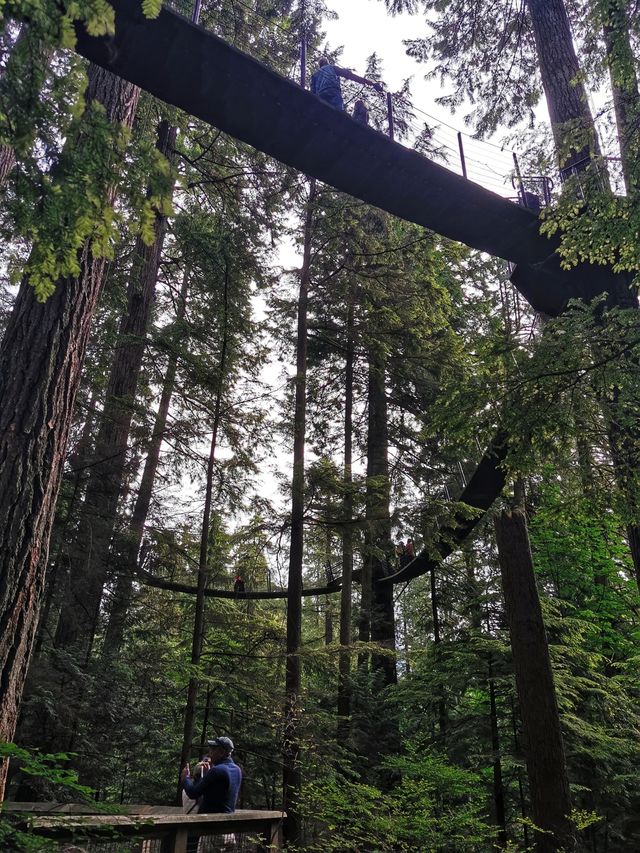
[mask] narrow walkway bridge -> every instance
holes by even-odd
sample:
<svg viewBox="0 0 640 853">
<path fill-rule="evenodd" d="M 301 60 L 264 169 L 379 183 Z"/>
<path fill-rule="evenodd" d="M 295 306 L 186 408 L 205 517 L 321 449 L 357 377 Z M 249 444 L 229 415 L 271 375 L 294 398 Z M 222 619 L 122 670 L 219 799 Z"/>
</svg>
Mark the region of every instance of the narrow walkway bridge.
<svg viewBox="0 0 640 853">
<path fill-rule="evenodd" d="M 145 19 L 138 2 L 110 0 L 116 11 L 116 31 L 113 37 L 93 38 L 78 26 L 77 52 L 167 102 L 295 168 L 365 202 L 516 265 L 511 280 L 535 310 L 554 316 L 560 313 L 572 297 L 587 300 L 615 288 L 617 277 L 607 268 L 584 264 L 570 271 L 561 270 L 555 250 L 558 243 L 540 236 L 538 216 L 361 124 L 173 11 L 163 9 L 156 20 Z M 459 499 L 479 511 L 476 519 L 458 519 L 458 525 L 442 532 L 438 549 L 443 558 L 472 531 L 481 516 L 501 493 L 505 478 L 499 467 L 506 454 L 506 437 L 497 435 Z M 423 553 L 385 581 L 400 583 L 426 573 L 431 564 Z M 232 598 L 285 598 L 287 590 L 235 593 L 225 590 L 208 590 L 207 595 Z M 340 580 L 326 587 L 306 590 L 305 594 L 331 593 L 340 589 Z M 143 582 L 166 587 L 170 582 L 147 576 Z M 191 587 L 175 584 L 184 592 L 196 592 Z"/>
<path fill-rule="evenodd" d="M 506 457 L 508 445 L 505 434 L 499 433 L 488 448 L 457 501 L 478 511 L 471 519 L 468 514 L 455 516 L 452 525 L 441 529 L 435 547 L 441 559 L 448 557 L 470 534 L 499 495 L 505 484 L 505 475 L 500 466 Z M 426 573 L 440 561 L 428 557 L 423 551 L 409 563 L 393 574 L 377 579 L 381 583 L 405 583 Z M 287 597 L 287 589 L 236 591 L 210 588 L 204 591 L 206 597 L 236 600 L 252 600 L 283 599 Z M 197 587 L 163 578 L 144 570 L 138 572 L 138 579 L 146 585 L 175 592 L 197 595 Z M 315 596 L 337 593 L 342 587 L 342 579 L 339 577 L 325 586 L 303 588 L 302 596 Z M 353 574 L 353 581 L 358 582 L 362 574 L 357 569 Z"/>
<path fill-rule="evenodd" d="M 613 286 L 614 275 L 606 268 L 583 265 L 570 271 L 561 270 L 555 250 L 557 243 L 540 236 L 537 216 L 363 125 L 176 13 L 163 8 L 157 19 L 145 19 L 138 0 L 110 0 L 116 11 L 116 35 L 94 39 L 78 26 L 77 51 L 88 59 L 143 88 L 160 99 L 191 114 L 295 168 L 361 200 L 448 237 L 518 265 L 511 280 L 535 309 L 553 316 L 561 312 L 571 297 L 589 300 Z"/>
</svg>

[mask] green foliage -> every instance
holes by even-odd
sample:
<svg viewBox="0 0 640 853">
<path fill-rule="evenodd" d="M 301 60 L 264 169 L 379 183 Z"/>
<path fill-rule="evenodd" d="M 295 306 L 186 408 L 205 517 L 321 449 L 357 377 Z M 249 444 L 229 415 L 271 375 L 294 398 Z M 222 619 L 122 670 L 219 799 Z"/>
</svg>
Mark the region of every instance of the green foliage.
<svg viewBox="0 0 640 853">
<path fill-rule="evenodd" d="M 583 262 L 612 267 L 616 272 L 637 274 L 640 269 L 640 251 L 638 247 L 637 235 L 640 224 L 640 214 L 636 200 L 632 196 L 616 197 L 609 190 L 603 191 L 602 186 L 603 178 L 594 165 L 594 174 L 582 174 L 567 185 L 566 190 L 553 207 L 545 212 L 541 232 L 549 236 L 560 234 L 560 252 L 563 268 L 569 269 Z M 583 200 L 585 192 L 588 199 L 588 206 Z"/>
<path fill-rule="evenodd" d="M 363 850 L 388 851 L 434 850 L 451 851 L 478 850 L 480 845 L 489 844 L 494 830 L 483 820 L 477 777 L 448 763 L 446 759 L 436 754 L 426 754 L 422 751 L 389 762 L 391 767 L 402 772 L 402 781 L 390 793 L 340 776 L 330 776 L 305 786 L 303 811 L 309 822 L 310 838 L 303 849 L 310 851 L 359 851 Z"/>
<path fill-rule="evenodd" d="M 70 757 L 67 753 L 44 754 L 18 747 L 15 743 L 0 743 L 0 761 L 10 760 L 18 765 L 21 773 L 39 780 L 50 786 L 55 793 L 57 799 L 64 797 L 72 797 L 75 802 L 91 802 L 93 792 L 89 787 L 79 784 L 77 773 L 69 768 L 68 763 Z M 58 843 L 37 836 L 28 830 L 28 817 L 17 812 L 3 812 L 0 805 L 0 847 L 5 850 L 11 850 L 17 853 L 32 853 L 58 850 Z"/>
</svg>

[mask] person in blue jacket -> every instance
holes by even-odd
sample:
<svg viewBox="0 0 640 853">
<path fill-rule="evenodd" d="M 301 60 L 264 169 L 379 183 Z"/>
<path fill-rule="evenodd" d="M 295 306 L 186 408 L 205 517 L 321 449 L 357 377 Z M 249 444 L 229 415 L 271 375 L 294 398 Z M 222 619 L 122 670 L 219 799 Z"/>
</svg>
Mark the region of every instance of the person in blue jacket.
<svg viewBox="0 0 640 853">
<path fill-rule="evenodd" d="M 344 69 L 330 63 L 327 57 L 323 56 L 319 61 L 319 69 L 311 76 L 311 92 L 326 102 L 339 109 L 344 111 L 344 106 L 341 89 L 340 78 L 349 79 L 361 84 L 371 86 L 378 91 L 382 91 L 382 84 L 359 76 L 347 69 Z"/>
<path fill-rule="evenodd" d="M 198 813 L 233 813 L 235 810 L 242 778 L 242 772 L 231 756 L 234 746 L 230 738 L 223 736 L 208 741 L 211 768 L 204 774 L 201 780 L 195 783 L 190 779 L 189 764 L 184 768 L 181 775 L 181 780 L 184 790 L 191 799 L 200 801 Z"/>
</svg>

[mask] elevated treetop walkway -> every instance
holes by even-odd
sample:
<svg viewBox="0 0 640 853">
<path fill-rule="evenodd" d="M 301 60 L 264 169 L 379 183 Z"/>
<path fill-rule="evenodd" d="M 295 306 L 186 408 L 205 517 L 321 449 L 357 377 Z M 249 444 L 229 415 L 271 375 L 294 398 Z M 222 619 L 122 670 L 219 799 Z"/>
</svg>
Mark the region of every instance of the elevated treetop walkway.
<svg viewBox="0 0 640 853">
<path fill-rule="evenodd" d="M 80 54 L 162 99 L 295 168 L 361 200 L 455 240 L 517 264 L 512 281 L 535 309 L 550 315 L 558 314 L 572 297 L 589 300 L 613 286 L 613 274 L 607 268 L 584 265 L 570 271 L 561 270 L 555 250 L 557 244 L 540 235 L 537 216 L 354 120 L 232 46 L 172 11 L 163 9 L 157 19 L 146 19 L 137 0 L 110 0 L 116 11 L 116 31 L 113 37 L 92 38 L 79 25 L 77 47 Z"/>
<path fill-rule="evenodd" d="M 116 29 L 114 37 L 91 38 L 81 25 L 77 27 L 77 50 L 81 55 L 177 107 L 293 167 L 363 201 L 471 247 L 502 258 L 516 265 L 511 280 L 536 311 L 557 316 L 572 298 L 589 300 L 616 287 L 616 277 L 610 269 L 583 264 L 569 271 L 562 270 L 556 250 L 558 243 L 540 235 L 538 216 L 363 125 L 176 13 L 163 8 L 157 19 L 146 19 L 137 0 L 109 0 L 116 12 Z M 506 456 L 506 436 L 497 436 L 458 500 L 479 510 L 472 520 L 462 516 L 449 529 L 441 531 L 438 549 L 441 557 L 447 556 L 469 533 L 502 490 L 505 478 L 499 466 Z M 426 573 L 431 562 L 424 553 L 385 581 L 399 583 Z M 208 595 L 233 598 L 285 598 L 286 590 L 238 593 L 222 590 L 207 590 Z M 190 593 L 196 589 L 145 575 L 144 582 Z M 306 590 L 306 594 L 332 593 L 340 588 L 340 580 L 326 587 Z"/>
</svg>

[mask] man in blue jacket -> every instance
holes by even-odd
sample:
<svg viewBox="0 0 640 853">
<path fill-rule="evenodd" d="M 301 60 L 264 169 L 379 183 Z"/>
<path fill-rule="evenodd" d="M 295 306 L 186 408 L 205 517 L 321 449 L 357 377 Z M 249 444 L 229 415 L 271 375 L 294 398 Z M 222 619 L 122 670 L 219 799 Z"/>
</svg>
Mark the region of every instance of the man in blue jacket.
<svg viewBox="0 0 640 853">
<path fill-rule="evenodd" d="M 319 61 L 319 69 L 311 76 L 311 92 L 326 102 L 339 109 L 344 110 L 340 81 L 340 77 L 346 78 L 361 84 L 371 86 L 378 91 L 382 91 L 382 84 L 359 76 L 349 70 L 330 64 L 327 56 L 322 56 Z"/>
<path fill-rule="evenodd" d="M 209 751 L 212 766 L 196 784 L 191 781 L 188 764 L 182 772 L 181 779 L 184 790 L 191 799 L 200 801 L 198 813 L 234 813 L 237 801 L 242 777 L 241 770 L 231 757 L 234 747 L 233 743 L 230 738 L 222 736 L 208 741 Z"/>
</svg>

